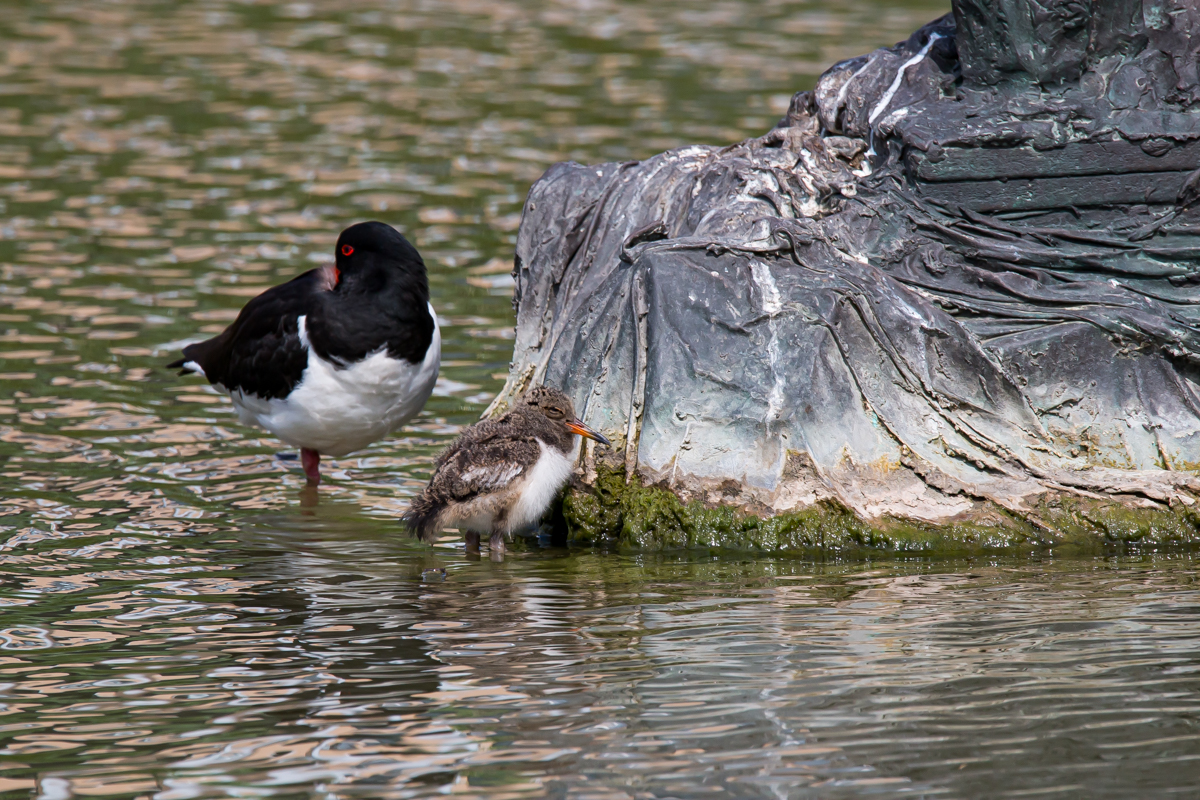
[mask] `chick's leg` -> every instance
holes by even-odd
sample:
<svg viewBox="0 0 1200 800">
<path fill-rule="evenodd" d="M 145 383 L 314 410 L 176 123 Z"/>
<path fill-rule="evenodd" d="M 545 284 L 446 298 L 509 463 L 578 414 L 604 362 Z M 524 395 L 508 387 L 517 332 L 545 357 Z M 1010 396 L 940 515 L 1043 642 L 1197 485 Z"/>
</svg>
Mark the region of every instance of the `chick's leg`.
<svg viewBox="0 0 1200 800">
<path fill-rule="evenodd" d="M 493 561 L 502 561 L 506 550 L 505 540 L 506 538 L 504 531 L 494 528 L 489 540 L 490 556 Z"/>
</svg>

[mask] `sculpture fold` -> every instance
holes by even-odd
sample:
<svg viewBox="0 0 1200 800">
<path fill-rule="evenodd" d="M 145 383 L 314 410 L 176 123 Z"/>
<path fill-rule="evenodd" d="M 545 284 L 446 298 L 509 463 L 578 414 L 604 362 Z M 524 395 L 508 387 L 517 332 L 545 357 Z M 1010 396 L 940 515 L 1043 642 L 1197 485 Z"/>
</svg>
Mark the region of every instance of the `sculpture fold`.
<svg viewBox="0 0 1200 800">
<path fill-rule="evenodd" d="M 735 505 L 763 516 L 834 500 L 867 520 L 891 517 L 937 523 L 974 519 L 995 505 L 1027 520 L 1048 494 L 1110 500 L 1130 505 L 1193 504 L 1200 487 L 1200 211 L 1200 82 L 1197 75 L 1200 10 L 1181 0 L 1084 4 L 1046 0 L 963 0 L 903 43 L 833 66 L 767 135 L 729 147 L 687 146 L 634 164 L 555 164 L 529 192 L 516 249 L 517 333 L 512 374 L 493 411 L 535 382 L 564 387 L 587 423 L 619 440 L 626 475 L 692 499 Z"/>
</svg>

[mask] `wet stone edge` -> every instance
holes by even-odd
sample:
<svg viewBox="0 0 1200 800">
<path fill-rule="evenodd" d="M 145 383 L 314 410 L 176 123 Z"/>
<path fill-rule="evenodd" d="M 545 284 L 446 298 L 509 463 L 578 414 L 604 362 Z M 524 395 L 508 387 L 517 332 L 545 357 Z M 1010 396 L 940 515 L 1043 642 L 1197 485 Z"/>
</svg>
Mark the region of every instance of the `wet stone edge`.
<svg viewBox="0 0 1200 800">
<path fill-rule="evenodd" d="M 762 517 L 733 506 L 684 500 L 664 486 L 646 485 L 636 477 L 627 483 L 624 469 L 597 464 L 594 483 L 575 482 L 566 489 L 554 514 L 566 543 L 576 546 L 602 546 L 631 551 L 658 551 L 698 549 L 806 556 L 859 556 L 884 555 L 957 556 L 993 554 L 1107 554 L 1124 551 L 1200 549 L 1200 513 L 1185 505 L 1144 507 L 1055 493 L 1046 493 L 1025 517 L 992 504 L 970 518 L 942 525 L 892 517 L 867 522 L 836 501 L 823 500 L 801 510 Z"/>
</svg>

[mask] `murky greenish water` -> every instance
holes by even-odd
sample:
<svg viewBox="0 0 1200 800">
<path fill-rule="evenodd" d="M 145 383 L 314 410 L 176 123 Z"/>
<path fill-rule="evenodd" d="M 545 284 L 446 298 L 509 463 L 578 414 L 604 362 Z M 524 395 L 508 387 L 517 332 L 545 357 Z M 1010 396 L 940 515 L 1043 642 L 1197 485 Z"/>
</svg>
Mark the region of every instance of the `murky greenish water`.
<svg viewBox="0 0 1200 800">
<path fill-rule="evenodd" d="M 511 339 L 509 260 L 525 190 L 551 161 L 633 159 L 688 142 L 728 143 L 763 132 L 828 63 L 896 40 L 944 10 L 942 2 L 485 2 L 5 2 L 0 20 L 0 797 L 414 797 L 448 793 L 497 797 L 1106 797 L 1195 796 L 1200 777 L 1200 602 L 1191 555 L 1145 555 L 1126 560 L 831 563 L 525 549 L 499 564 L 467 560 L 452 543 L 433 549 L 406 540 L 394 520 L 442 444 L 483 410 L 506 371 Z M 446 361 L 436 395 L 412 429 L 332 465 L 318 502 L 303 494 L 296 463 L 277 460 L 278 443 L 238 426 L 221 396 L 161 368 L 183 341 L 220 330 L 250 295 L 327 259 L 339 228 L 369 216 L 392 222 L 413 236 L 431 265 L 434 301 L 443 319 Z"/>
</svg>

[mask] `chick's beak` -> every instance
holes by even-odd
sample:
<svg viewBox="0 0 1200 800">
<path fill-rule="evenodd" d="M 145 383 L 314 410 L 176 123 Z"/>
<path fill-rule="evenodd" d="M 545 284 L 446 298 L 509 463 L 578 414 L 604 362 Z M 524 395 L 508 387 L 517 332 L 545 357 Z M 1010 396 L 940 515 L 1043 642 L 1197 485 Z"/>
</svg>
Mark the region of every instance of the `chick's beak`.
<svg viewBox="0 0 1200 800">
<path fill-rule="evenodd" d="M 592 439 L 605 446 L 611 446 L 610 441 L 601 434 L 587 426 L 581 421 L 577 419 L 567 422 L 567 428 L 574 433 Z"/>
</svg>

